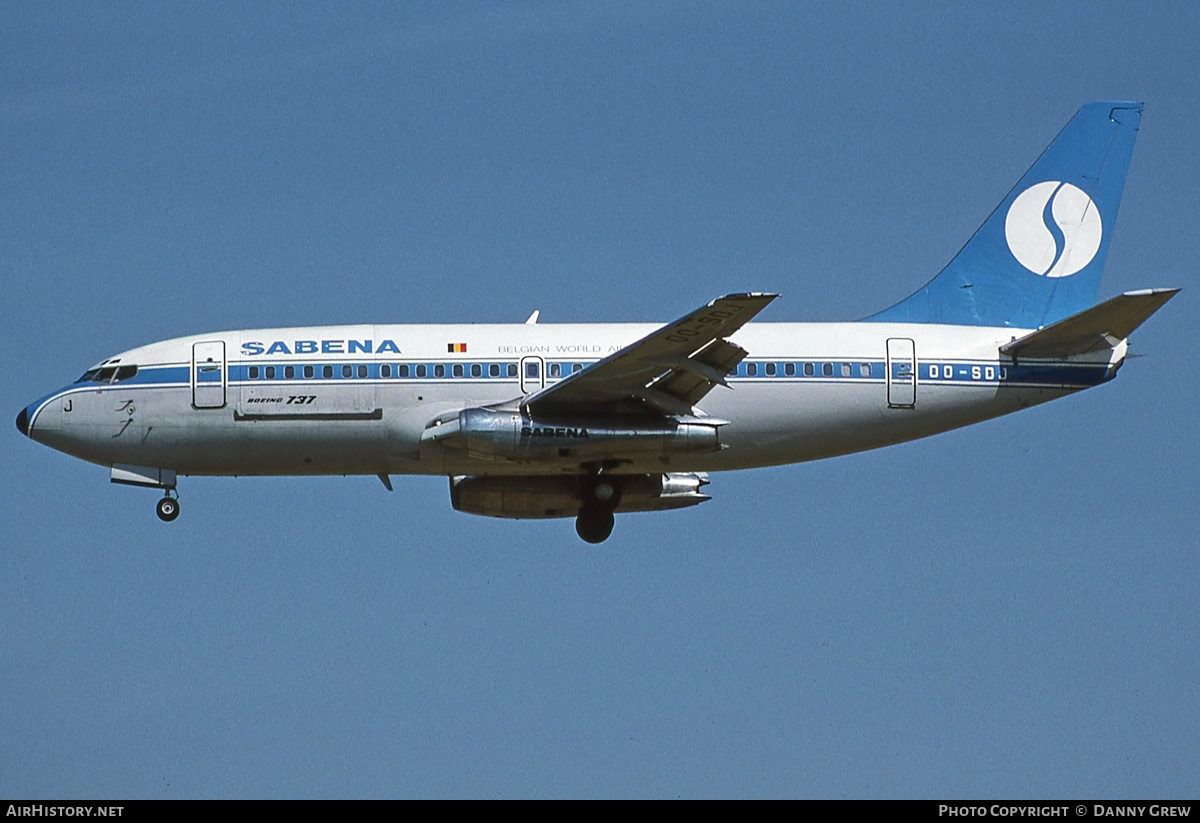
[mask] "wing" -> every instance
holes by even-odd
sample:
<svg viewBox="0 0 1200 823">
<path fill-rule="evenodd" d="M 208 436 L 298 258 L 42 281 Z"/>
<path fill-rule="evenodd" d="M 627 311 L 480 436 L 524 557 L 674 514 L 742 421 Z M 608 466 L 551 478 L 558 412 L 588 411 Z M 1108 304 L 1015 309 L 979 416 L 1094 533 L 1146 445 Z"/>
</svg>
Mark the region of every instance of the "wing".
<svg viewBox="0 0 1200 823">
<path fill-rule="evenodd" d="M 715 386 L 725 384 L 725 377 L 748 353 L 726 339 L 767 306 L 778 295 L 749 293 L 724 296 L 582 370 L 521 400 L 521 407 L 541 413 L 548 411 L 628 407 L 648 409 L 656 413 L 672 415 L 691 415 L 695 404 Z"/>
</svg>

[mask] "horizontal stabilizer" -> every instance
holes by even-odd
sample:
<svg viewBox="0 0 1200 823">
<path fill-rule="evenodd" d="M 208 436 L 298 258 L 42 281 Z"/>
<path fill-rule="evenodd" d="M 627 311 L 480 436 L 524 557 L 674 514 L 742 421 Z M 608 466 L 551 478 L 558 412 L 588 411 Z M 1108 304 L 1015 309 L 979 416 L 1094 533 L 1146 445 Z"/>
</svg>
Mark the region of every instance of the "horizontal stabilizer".
<svg viewBox="0 0 1200 823">
<path fill-rule="evenodd" d="M 1128 337 L 1138 327 L 1177 293 L 1180 289 L 1145 289 L 1126 293 L 1025 336 L 1001 347 L 1001 353 L 1015 358 L 1061 358 L 1113 347 Z"/>
</svg>

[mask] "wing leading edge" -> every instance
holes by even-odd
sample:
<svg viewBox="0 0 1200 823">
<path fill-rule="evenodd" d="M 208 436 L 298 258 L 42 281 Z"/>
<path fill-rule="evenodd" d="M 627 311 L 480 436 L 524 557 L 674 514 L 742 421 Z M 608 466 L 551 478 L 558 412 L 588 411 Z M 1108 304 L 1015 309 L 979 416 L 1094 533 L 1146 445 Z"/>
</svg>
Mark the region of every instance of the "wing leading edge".
<svg viewBox="0 0 1200 823">
<path fill-rule="evenodd" d="M 749 352 L 726 340 L 776 298 L 777 294 L 747 293 L 726 295 L 656 330 L 640 340 L 572 375 L 519 401 L 524 410 L 540 413 L 581 409 L 648 409 L 656 413 L 670 415 L 691 415 L 695 405 L 715 386 L 724 385 L 726 376 Z"/>
</svg>

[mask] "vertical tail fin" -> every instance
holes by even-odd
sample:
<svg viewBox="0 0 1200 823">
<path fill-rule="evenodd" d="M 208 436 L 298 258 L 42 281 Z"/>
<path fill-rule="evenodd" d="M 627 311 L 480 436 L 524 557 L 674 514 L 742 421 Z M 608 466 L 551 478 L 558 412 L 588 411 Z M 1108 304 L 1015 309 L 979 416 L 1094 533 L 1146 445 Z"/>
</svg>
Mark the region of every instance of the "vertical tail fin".
<svg viewBox="0 0 1200 823">
<path fill-rule="evenodd" d="M 1142 103 L 1105 101 L 1085 104 L 952 260 L 931 282 L 907 299 L 871 317 L 869 321 L 930 323 L 1031 328 L 1043 327 L 1094 305 L 1142 112 Z"/>
</svg>

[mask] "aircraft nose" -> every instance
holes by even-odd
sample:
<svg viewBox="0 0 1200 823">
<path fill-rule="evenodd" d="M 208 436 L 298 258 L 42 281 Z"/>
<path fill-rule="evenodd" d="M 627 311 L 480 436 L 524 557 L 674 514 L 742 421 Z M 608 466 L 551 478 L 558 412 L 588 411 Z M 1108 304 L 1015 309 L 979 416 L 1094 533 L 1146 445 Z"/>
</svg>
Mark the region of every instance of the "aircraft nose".
<svg viewBox="0 0 1200 823">
<path fill-rule="evenodd" d="M 16 426 L 21 434 L 28 436 L 28 425 L 29 417 L 27 408 L 23 408 L 18 415 L 16 419 Z"/>
</svg>

